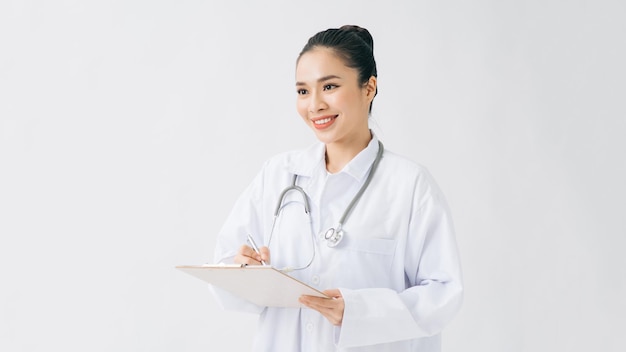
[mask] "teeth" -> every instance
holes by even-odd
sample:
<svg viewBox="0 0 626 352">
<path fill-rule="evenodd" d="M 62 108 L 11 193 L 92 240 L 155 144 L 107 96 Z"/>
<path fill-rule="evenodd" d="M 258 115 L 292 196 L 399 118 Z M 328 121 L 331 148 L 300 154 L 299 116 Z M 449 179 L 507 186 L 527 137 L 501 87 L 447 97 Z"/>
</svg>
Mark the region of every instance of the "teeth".
<svg viewBox="0 0 626 352">
<path fill-rule="evenodd" d="M 319 120 L 314 121 L 314 122 L 316 125 L 320 125 L 325 124 L 331 121 L 333 119 L 330 117 L 328 118 L 327 118 Z"/>
</svg>

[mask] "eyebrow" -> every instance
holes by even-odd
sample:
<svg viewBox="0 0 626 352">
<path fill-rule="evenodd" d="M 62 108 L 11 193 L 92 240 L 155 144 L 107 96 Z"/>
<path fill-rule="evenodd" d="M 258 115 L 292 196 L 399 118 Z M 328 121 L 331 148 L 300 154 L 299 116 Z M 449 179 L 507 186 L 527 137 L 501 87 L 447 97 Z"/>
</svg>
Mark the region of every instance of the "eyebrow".
<svg viewBox="0 0 626 352">
<path fill-rule="evenodd" d="M 323 77 L 322 77 L 317 80 L 318 83 L 324 82 L 333 79 L 340 79 L 341 77 L 334 75 L 328 75 Z M 295 86 L 303 86 L 307 84 L 303 82 L 296 82 Z"/>
</svg>

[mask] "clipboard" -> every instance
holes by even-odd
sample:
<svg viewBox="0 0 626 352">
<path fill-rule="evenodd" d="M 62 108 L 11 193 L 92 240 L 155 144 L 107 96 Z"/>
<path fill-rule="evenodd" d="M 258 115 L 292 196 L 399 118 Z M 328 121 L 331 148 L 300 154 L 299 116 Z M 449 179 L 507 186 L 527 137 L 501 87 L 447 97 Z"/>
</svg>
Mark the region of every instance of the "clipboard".
<svg viewBox="0 0 626 352">
<path fill-rule="evenodd" d="M 218 265 L 189 265 L 175 266 L 179 270 L 232 293 L 259 306 L 278 307 L 293 307 L 297 308 L 304 307 L 297 299 L 302 295 L 308 295 L 326 298 L 331 298 L 320 291 L 282 272 L 271 266 L 236 264 Z"/>
</svg>

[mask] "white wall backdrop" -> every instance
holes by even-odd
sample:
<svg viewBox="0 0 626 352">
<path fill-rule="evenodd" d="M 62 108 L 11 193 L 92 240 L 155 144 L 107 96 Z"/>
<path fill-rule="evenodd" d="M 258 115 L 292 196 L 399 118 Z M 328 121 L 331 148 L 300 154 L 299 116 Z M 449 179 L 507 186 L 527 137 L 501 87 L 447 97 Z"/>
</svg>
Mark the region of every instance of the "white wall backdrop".
<svg viewBox="0 0 626 352">
<path fill-rule="evenodd" d="M 175 265 L 204 263 L 212 259 L 215 236 L 233 202 L 267 158 L 279 152 L 309 145 L 315 139 L 295 113 L 294 64 L 301 47 L 317 31 L 346 24 L 361 24 L 373 33 L 380 78 L 372 125 L 388 148 L 427 165 L 446 193 L 454 213 L 466 282 L 465 302 L 461 312 L 444 333 L 444 351 L 626 351 L 626 258 L 626 141 L 626 4 L 622 1 L 347 1 L 79 1 L 25 1 L 0 1 L 0 351 L 244 351 L 251 347 L 255 316 L 221 311 L 202 282 L 174 269 Z"/>
</svg>

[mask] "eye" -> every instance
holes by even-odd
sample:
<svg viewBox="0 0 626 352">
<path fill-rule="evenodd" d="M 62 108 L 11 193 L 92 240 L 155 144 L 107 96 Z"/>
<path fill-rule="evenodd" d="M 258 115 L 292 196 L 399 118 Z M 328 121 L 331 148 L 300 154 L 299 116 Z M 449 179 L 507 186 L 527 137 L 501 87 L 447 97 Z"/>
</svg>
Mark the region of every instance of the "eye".
<svg viewBox="0 0 626 352">
<path fill-rule="evenodd" d="M 297 94 L 300 95 L 304 95 L 308 93 L 309 92 L 305 89 L 297 89 Z"/>
<path fill-rule="evenodd" d="M 323 86 L 323 89 L 326 90 L 330 90 L 338 87 L 337 85 L 333 84 L 327 84 Z"/>
</svg>

